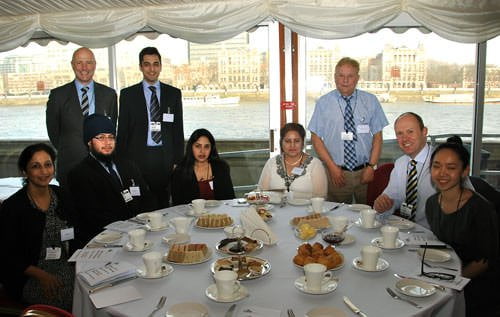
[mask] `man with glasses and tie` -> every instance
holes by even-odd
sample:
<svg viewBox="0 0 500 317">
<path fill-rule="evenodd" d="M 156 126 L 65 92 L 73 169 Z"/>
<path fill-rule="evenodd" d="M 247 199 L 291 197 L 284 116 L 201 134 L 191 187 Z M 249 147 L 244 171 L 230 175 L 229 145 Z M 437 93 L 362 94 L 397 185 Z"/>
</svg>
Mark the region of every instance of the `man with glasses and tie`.
<svg viewBox="0 0 500 317">
<path fill-rule="evenodd" d="M 115 126 L 110 118 L 99 114 L 93 114 L 84 119 L 83 136 L 84 143 L 88 146 L 89 154 L 68 173 L 68 184 L 69 190 L 75 204 L 76 214 L 72 215 L 75 226 L 75 240 L 79 248 L 86 244 L 89 240 L 102 231 L 103 227 L 114 221 L 127 219 L 135 216 L 139 213 L 155 209 L 154 199 L 138 168 L 130 161 L 115 156 L 115 137 L 116 133 Z"/>
<path fill-rule="evenodd" d="M 114 89 L 98 83 L 92 79 L 96 68 L 96 61 L 93 53 L 89 48 L 82 47 L 74 51 L 71 63 L 75 76 L 75 80 L 62 86 L 52 89 L 48 99 L 46 111 L 46 125 L 49 138 L 52 144 L 56 148 L 58 156 L 56 172 L 56 176 L 62 188 L 66 186 L 66 174 L 87 155 L 87 147 L 81 142 L 83 133 L 82 128 L 84 118 L 90 114 L 97 113 L 109 116 L 114 123 L 116 123 L 118 113 L 117 106 L 117 96 Z"/>
<path fill-rule="evenodd" d="M 359 63 L 352 58 L 344 57 L 336 64 L 334 77 L 336 89 L 322 96 L 317 102 L 308 127 L 311 132 L 311 140 L 317 154 L 326 166 L 329 177 L 329 200 L 351 203 L 354 199 L 356 203 L 366 203 L 367 184 L 373 180 L 374 172 L 379 159 L 382 147 L 382 131 L 388 122 L 381 106 L 375 95 L 369 93 L 356 88 L 359 78 Z"/>
<path fill-rule="evenodd" d="M 143 75 L 143 79 L 140 83 L 123 89 L 120 95 L 120 111 L 118 129 L 117 148 L 118 154 L 135 162 L 141 171 L 158 203 L 158 208 L 164 208 L 169 206 L 170 194 L 170 179 L 173 168 L 182 158 L 184 150 L 184 142 L 182 100 L 181 91 L 175 87 L 162 83 L 158 79 L 162 69 L 161 56 L 157 49 L 153 47 L 146 47 L 139 53 L 139 67 Z"/>
</svg>

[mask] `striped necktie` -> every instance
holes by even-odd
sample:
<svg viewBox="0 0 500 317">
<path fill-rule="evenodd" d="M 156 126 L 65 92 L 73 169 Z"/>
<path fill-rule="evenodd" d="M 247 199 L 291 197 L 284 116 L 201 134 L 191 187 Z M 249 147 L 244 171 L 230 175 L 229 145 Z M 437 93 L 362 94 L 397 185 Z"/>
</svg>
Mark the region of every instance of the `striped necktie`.
<svg viewBox="0 0 500 317">
<path fill-rule="evenodd" d="M 88 116 L 89 112 L 89 103 L 88 94 L 89 87 L 83 87 L 81 88 L 82 94 L 81 107 L 82 113 L 84 117 Z"/>
<path fill-rule="evenodd" d="M 414 221 L 417 202 L 417 185 L 418 183 L 417 170 L 416 166 L 418 161 L 411 159 L 407 178 L 406 195 L 406 201 L 405 199 L 406 204 L 411 205 L 413 206 L 411 215 L 409 219 Z"/>
<path fill-rule="evenodd" d="M 151 122 L 161 122 L 161 116 L 160 107 L 156 92 L 156 87 L 154 86 L 149 86 L 149 88 L 152 92 L 150 102 L 150 118 Z M 161 140 L 161 131 L 151 131 L 151 136 L 154 142 L 159 143 Z"/>
<path fill-rule="evenodd" d="M 343 97 L 346 102 L 346 105 L 344 117 L 344 129 L 346 133 L 352 132 L 353 136 L 353 140 L 344 140 L 344 164 L 347 169 L 351 171 L 355 168 L 357 163 L 356 154 L 355 144 L 356 136 L 352 107 L 351 106 L 351 97 Z"/>
</svg>

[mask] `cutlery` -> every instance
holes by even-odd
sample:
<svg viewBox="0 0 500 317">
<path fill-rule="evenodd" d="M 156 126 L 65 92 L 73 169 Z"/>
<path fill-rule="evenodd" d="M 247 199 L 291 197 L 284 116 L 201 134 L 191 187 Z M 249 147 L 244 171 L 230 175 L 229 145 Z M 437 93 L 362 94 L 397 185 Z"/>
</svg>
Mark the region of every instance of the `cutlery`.
<svg viewBox="0 0 500 317">
<path fill-rule="evenodd" d="M 401 297 L 396 294 L 391 288 L 387 287 L 386 289 L 390 296 L 394 298 L 395 299 L 406 302 L 412 305 L 417 308 L 422 308 L 421 306 L 416 303 L 412 301 Z"/>
<path fill-rule="evenodd" d="M 226 312 L 224 316 L 227 317 L 232 317 L 236 306 L 236 304 L 232 304 Z"/>
<path fill-rule="evenodd" d="M 437 289 L 441 291 L 445 291 L 447 289 L 443 286 L 438 284 L 425 281 L 427 284 L 431 285 Z M 408 277 L 397 273 L 394 273 L 394 276 L 400 279 L 416 279 L 412 277 Z"/>
<path fill-rule="evenodd" d="M 287 311 L 288 317 L 295 317 L 295 315 L 292 309 L 288 309 Z"/>
<path fill-rule="evenodd" d="M 433 248 L 434 249 L 448 249 L 448 246 L 447 245 L 439 244 L 435 245 L 431 245 L 427 244 L 429 245 L 419 245 L 420 248 L 424 248 L 425 247 L 429 249 Z"/>
<path fill-rule="evenodd" d="M 439 265 L 434 265 L 434 264 L 432 265 L 424 261 L 423 264 L 428 267 L 431 268 L 437 268 L 449 270 L 454 271 L 458 271 L 458 269 L 451 268 Z"/>
<path fill-rule="evenodd" d="M 329 209 L 328 211 L 333 211 L 343 206 L 344 205 L 346 204 L 343 202 Z"/>
<path fill-rule="evenodd" d="M 149 317 L 153 317 L 155 313 L 161 309 L 165 304 L 167 298 L 166 296 L 162 296 L 159 301 L 155 308 L 154 309 L 148 316 Z"/>
<path fill-rule="evenodd" d="M 358 307 L 353 304 L 347 296 L 344 296 L 343 299 L 347 306 L 356 314 L 362 317 L 367 317 L 367 315 L 361 311 Z"/>
<path fill-rule="evenodd" d="M 137 276 L 132 276 L 132 277 L 119 280 L 114 282 L 108 283 L 94 287 L 94 288 L 89 289 L 89 294 L 91 294 L 103 289 L 111 287 L 122 283 L 130 281 L 137 278 Z"/>
</svg>

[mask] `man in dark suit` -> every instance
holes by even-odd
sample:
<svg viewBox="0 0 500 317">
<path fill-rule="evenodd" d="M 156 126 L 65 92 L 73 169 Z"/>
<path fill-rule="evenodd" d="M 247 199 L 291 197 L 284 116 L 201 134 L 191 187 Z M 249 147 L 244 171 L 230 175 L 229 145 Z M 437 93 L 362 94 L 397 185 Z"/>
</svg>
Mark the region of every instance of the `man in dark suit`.
<svg viewBox="0 0 500 317">
<path fill-rule="evenodd" d="M 71 170 L 68 175 L 68 183 L 70 192 L 75 204 L 76 214 L 72 216 L 75 227 L 75 241 L 78 248 L 83 247 L 89 240 L 102 231 L 104 226 L 114 221 L 128 219 L 141 212 L 153 210 L 156 205 L 147 185 L 135 164 L 127 160 L 115 157 L 115 126 L 109 117 L 98 114 L 89 115 L 84 121 L 83 139 L 89 150 L 88 156 Z"/>
<path fill-rule="evenodd" d="M 170 196 L 169 190 L 171 174 L 174 165 L 180 161 L 183 155 L 184 139 L 183 125 L 182 98 L 181 91 L 175 87 L 159 82 L 158 78 L 162 69 L 161 57 L 157 49 L 153 47 L 146 47 L 139 54 L 140 69 L 143 74 L 142 82 L 122 90 L 120 96 L 120 110 L 117 141 L 117 150 L 119 155 L 128 158 L 136 163 L 154 195 L 158 201 L 158 208 L 168 207 Z"/>
<path fill-rule="evenodd" d="M 62 187 L 65 187 L 67 172 L 87 155 L 87 147 L 81 142 L 83 121 L 86 116 L 95 113 L 103 114 L 110 117 L 116 124 L 117 116 L 117 98 L 116 93 L 113 89 L 93 81 L 93 77 L 96 66 L 94 54 L 90 49 L 83 47 L 74 51 L 71 63 L 75 76 L 75 80 L 64 85 L 51 90 L 47 104 L 46 113 L 46 123 L 49 139 L 58 152 L 57 169 L 57 179 Z"/>
</svg>

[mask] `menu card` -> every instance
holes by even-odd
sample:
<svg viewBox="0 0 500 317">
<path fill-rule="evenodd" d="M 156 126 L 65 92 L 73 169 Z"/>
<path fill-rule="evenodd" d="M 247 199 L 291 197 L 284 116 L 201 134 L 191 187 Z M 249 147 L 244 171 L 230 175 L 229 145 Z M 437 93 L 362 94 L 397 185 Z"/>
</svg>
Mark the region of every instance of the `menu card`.
<svg viewBox="0 0 500 317">
<path fill-rule="evenodd" d="M 69 262 L 82 262 L 80 261 L 89 262 L 96 262 L 111 261 L 118 250 L 115 248 L 94 248 L 90 249 L 86 248 L 84 249 L 79 249 L 75 251 L 68 261 Z"/>
<path fill-rule="evenodd" d="M 95 286 L 104 283 L 110 283 L 136 276 L 136 267 L 130 263 L 124 262 L 115 262 L 113 263 L 107 263 L 106 265 L 95 268 L 90 269 L 77 274 L 90 286 Z"/>
</svg>

